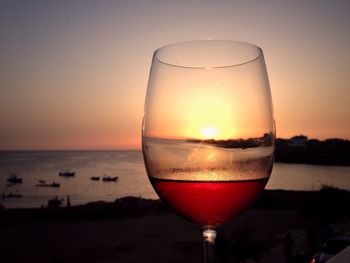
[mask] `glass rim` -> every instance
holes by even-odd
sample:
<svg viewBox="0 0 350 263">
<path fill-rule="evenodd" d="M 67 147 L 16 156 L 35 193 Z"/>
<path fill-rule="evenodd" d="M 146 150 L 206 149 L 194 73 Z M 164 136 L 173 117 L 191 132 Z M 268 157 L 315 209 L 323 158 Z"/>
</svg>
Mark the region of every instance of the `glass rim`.
<svg viewBox="0 0 350 263">
<path fill-rule="evenodd" d="M 199 69 L 215 69 L 235 67 L 240 66 L 251 63 L 259 59 L 263 54 L 262 48 L 254 44 L 248 42 L 236 40 L 224 39 L 214 39 L 210 38 L 208 39 L 203 39 L 183 41 L 167 44 L 156 49 L 153 54 L 153 59 L 162 64 L 169 66 L 178 68 Z M 242 62 L 236 63 L 230 63 L 220 66 L 191 66 L 178 64 L 169 62 L 159 57 L 159 53 L 168 49 L 178 46 L 188 44 L 200 43 L 203 42 L 215 42 L 228 43 L 245 46 L 256 50 L 257 54 L 246 60 Z"/>
</svg>

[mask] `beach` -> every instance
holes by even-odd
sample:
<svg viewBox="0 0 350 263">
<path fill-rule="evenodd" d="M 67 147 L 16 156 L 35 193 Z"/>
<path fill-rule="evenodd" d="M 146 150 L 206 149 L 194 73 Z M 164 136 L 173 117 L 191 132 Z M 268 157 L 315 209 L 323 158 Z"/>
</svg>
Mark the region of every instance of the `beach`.
<svg viewBox="0 0 350 263">
<path fill-rule="evenodd" d="M 36 209 L 0 209 L 0 249 L 0 262 L 203 262 L 201 235 L 198 227 L 176 215 L 159 200 L 149 200 L 133 197 L 125 197 L 112 202 L 96 202 L 78 206 L 66 207 L 67 206 Z M 317 249 L 323 240 L 321 235 L 326 227 L 331 227 L 334 235 L 350 231 L 350 213 L 339 204 L 349 203 L 350 195 L 348 191 L 327 188 L 316 192 L 266 190 L 255 205 L 236 219 L 219 229 L 217 243 L 217 249 L 221 262 L 233 262 L 234 258 L 248 262 L 284 262 L 283 249 L 284 238 L 290 232 L 294 241 L 293 258 L 305 259 Z M 313 244 L 309 243 L 311 230 L 314 231 Z"/>
</svg>

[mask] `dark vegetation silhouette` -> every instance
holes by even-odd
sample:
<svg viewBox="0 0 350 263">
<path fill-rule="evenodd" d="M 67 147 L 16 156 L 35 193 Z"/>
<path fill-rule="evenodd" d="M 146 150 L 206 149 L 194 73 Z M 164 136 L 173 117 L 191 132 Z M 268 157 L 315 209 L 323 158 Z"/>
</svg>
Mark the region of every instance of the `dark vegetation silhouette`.
<svg viewBox="0 0 350 263">
<path fill-rule="evenodd" d="M 289 139 L 280 139 L 280 138 L 276 140 L 275 160 L 277 162 L 294 163 L 315 164 L 322 165 L 335 165 L 350 166 L 350 140 L 340 139 L 335 138 L 333 139 L 327 139 L 322 141 L 315 139 L 308 139 L 308 137 L 303 135 L 298 135 L 300 136 L 295 136 Z"/>
<path fill-rule="evenodd" d="M 304 135 L 300 135 L 287 139 L 277 138 L 275 142 L 276 147 L 275 152 L 275 162 L 294 163 L 314 164 L 323 165 L 333 165 L 350 166 L 350 140 L 334 138 L 326 139 L 327 140 L 310 139 Z M 189 139 L 188 142 L 195 143 L 203 143 L 222 148 L 240 148 L 242 149 L 269 146 L 273 145 L 273 137 L 272 133 L 265 133 L 263 136 L 244 139 L 244 138 L 219 140 L 215 139 Z"/>
</svg>

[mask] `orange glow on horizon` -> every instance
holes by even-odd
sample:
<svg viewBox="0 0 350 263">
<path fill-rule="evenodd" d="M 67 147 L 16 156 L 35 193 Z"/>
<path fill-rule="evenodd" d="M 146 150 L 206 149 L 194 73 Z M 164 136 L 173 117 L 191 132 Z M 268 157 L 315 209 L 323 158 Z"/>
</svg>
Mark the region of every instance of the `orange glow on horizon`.
<svg viewBox="0 0 350 263">
<path fill-rule="evenodd" d="M 200 130 L 202 137 L 205 137 L 203 138 L 208 139 L 215 138 L 218 134 L 218 130 L 214 127 L 205 127 L 207 128 L 203 128 Z"/>
<path fill-rule="evenodd" d="M 350 1 L 323 1 L 317 4 L 311 1 L 282 1 L 278 5 L 273 1 L 209 1 L 199 7 L 197 2 L 164 1 L 160 4 L 154 0 L 137 3 L 132 1 L 94 1 L 93 5 L 80 1 L 60 1 L 53 5 L 46 0 L 39 4 L 27 0 L 26 9 L 14 1 L 8 1 L 0 10 L 1 15 L 0 106 L 0 150 L 139 149 L 141 144 L 141 126 L 144 108 L 146 91 L 153 51 L 164 45 L 183 41 L 209 38 L 238 40 L 258 45 L 263 49 L 271 88 L 277 137 L 288 138 L 301 134 L 321 140 L 329 138 L 341 138 L 350 140 L 350 78 L 349 69 L 350 53 L 349 17 Z M 145 136 L 174 139 L 232 139 L 260 137 L 272 128 L 260 123 L 259 111 L 247 117 L 247 110 L 236 96 L 241 96 L 236 91 L 230 99 L 225 88 L 232 90 L 241 85 L 255 85 L 252 78 L 242 83 L 227 80 L 231 72 L 217 74 L 214 68 L 208 68 L 202 76 L 187 78 L 183 70 L 179 70 L 177 77 L 158 80 L 160 86 L 163 80 L 181 91 L 178 96 L 163 94 L 167 99 L 154 106 L 154 112 L 161 112 L 156 124 L 154 119 L 147 120 L 154 124 Z M 248 98 L 255 107 L 260 107 L 256 93 L 248 93 Z M 193 94 L 193 82 L 201 92 Z M 217 95 L 219 88 L 223 93 Z M 204 82 L 198 81 L 204 76 Z"/>
</svg>

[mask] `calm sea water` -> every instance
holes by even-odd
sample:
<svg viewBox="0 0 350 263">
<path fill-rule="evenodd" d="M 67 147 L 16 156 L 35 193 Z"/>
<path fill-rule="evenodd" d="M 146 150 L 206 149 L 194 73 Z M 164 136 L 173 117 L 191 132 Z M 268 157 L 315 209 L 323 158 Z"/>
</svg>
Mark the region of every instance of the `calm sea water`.
<svg viewBox="0 0 350 263">
<path fill-rule="evenodd" d="M 6 207 L 39 207 L 47 204 L 47 200 L 55 197 L 62 198 L 70 197 L 72 205 L 83 204 L 97 200 L 113 201 L 117 198 L 128 196 L 139 196 L 154 199 L 158 198 L 148 180 L 144 167 L 141 151 L 87 151 L 27 152 L 0 152 L 0 203 Z M 350 190 L 350 167 L 308 165 L 275 163 L 267 188 L 272 189 L 301 190 L 318 190 L 324 185 Z M 12 171 L 23 178 L 23 184 L 8 186 L 6 180 Z M 106 175 L 119 177 L 118 182 L 91 181 L 89 177 Z M 44 180 L 48 183 L 56 182 L 61 184 L 59 188 L 43 187 L 35 187 L 39 180 Z M 59 171 L 68 170 L 76 171 L 76 177 L 66 178 L 58 176 Z M 2 193 L 20 193 L 23 198 L 2 198 Z"/>
</svg>

